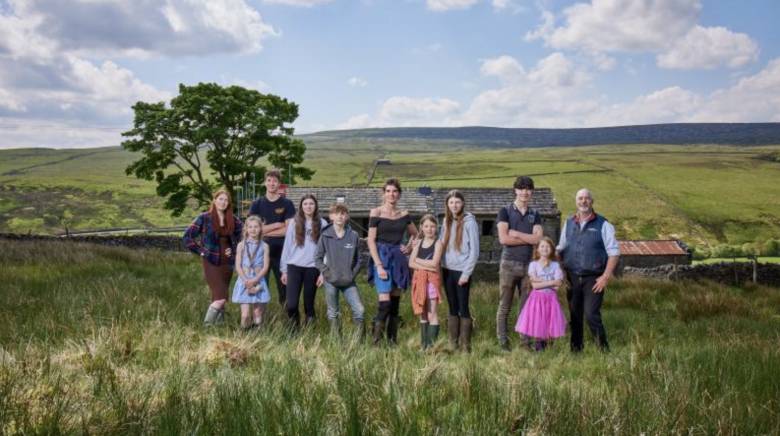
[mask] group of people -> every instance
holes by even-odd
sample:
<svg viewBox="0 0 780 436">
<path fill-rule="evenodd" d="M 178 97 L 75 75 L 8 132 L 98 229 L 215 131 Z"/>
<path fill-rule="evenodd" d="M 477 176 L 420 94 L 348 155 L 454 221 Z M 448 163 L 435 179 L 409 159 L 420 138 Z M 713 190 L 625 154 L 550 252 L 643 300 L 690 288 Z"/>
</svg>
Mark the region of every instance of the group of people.
<svg viewBox="0 0 780 436">
<path fill-rule="evenodd" d="M 314 322 L 316 289 L 324 286 L 330 330 L 335 335 L 341 335 L 339 299 L 342 294 L 350 307 L 358 338 L 365 337 L 365 309 L 355 281 L 361 269 L 360 236 L 349 225 L 349 208 L 342 202 L 329 206 L 329 222 L 322 218 L 316 196 L 310 194 L 302 196 L 298 208 L 279 192 L 282 173 L 271 169 L 265 176 L 266 194 L 252 203 L 245 223 L 234 215 L 230 194 L 225 190 L 216 191 L 209 209 L 197 217 L 184 233 L 184 241 L 189 250 L 201 256 L 205 279 L 212 295 L 204 320 L 205 325 L 222 324 L 233 271 L 237 276 L 230 299 L 241 306 L 241 328 L 250 329 L 262 326 L 266 305 L 271 299 L 267 276 L 273 274 L 280 303 L 284 305 L 290 328 L 296 332 L 301 326 L 299 303 L 303 294 L 304 327 Z M 525 345 L 534 350 L 543 350 L 551 340 L 565 336 L 567 321 L 558 302 L 557 291 L 566 276 L 570 314 L 571 350 L 577 352 L 583 350 L 583 321 L 587 322 L 599 348 L 608 350 L 608 343 L 600 312 L 604 291 L 617 265 L 619 251 L 613 226 L 593 209 L 593 196 L 586 188 L 576 192 L 576 213 L 565 221 L 558 245 L 543 235 L 541 216 L 530 205 L 535 185 L 530 177 L 520 176 L 514 183 L 515 200 L 499 210 L 496 227 L 502 250 L 499 272 L 500 295 L 496 319 L 496 333 L 501 349 L 509 350 L 509 314 L 516 293 L 522 308 L 515 327 Z M 471 280 L 479 255 L 479 230 L 475 217 L 466 211 L 465 197 L 457 190 L 450 191 L 445 200 L 445 212 L 441 226 L 434 215 L 425 214 L 416 226 L 408 212 L 400 208 L 401 183 L 392 177 L 382 186 L 382 204 L 370 211 L 367 241 L 369 253 L 368 280 L 377 293 L 377 307 L 371 328 L 372 343 L 398 343 L 401 295 L 410 288 L 411 307 L 419 320 L 421 348 L 428 349 L 437 341 L 440 329 L 438 308 L 445 298 L 448 306 L 447 329 L 451 348 L 470 351 L 473 321 L 469 306 Z"/>
</svg>

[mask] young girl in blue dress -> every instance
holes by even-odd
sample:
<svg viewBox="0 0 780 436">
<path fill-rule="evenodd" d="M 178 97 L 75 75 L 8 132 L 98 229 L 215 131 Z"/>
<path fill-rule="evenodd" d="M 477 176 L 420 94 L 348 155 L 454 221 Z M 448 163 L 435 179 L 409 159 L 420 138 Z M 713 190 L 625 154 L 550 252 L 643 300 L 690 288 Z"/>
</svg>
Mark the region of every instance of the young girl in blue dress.
<svg viewBox="0 0 780 436">
<path fill-rule="evenodd" d="M 270 300 L 270 295 L 267 284 L 266 279 L 270 264 L 268 253 L 268 244 L 262 241 L 262 222 L 258 216 L 253 215 L 247 218 L 244 228 L 243 237 L 237 248 L 235 269 L 238 275 L 233 291 L 232 302 L 240 304 L 241 310 L 241 328 L 246 330 L 261 325 L 265 306 Z"/>
<path fill-rule="evenodd" d="M 565 335 L 566 325 L 565 317 L 558 301 L 557 290 L 563 280 L 563 273 L 560 264 L 556 261 L 554 243 L 550 238 L 544 237 L 538 244 L 533 253 L 533 259 L 528 268 L 528 275 L 533 289 L 519 315 L 515 331 L 535 340 L 534 350 L 541 351 L 546 347 L 548 341 Z"/>
</svg>

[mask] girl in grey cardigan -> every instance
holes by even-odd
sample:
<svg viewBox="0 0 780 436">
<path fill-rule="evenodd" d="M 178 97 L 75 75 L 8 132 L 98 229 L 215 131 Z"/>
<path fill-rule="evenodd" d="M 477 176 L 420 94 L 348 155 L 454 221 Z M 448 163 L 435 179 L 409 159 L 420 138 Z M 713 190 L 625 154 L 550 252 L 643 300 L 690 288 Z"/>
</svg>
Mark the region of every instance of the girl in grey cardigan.
<svg viewBox="0 0 780 436">
<path fill-rule="evenodd" d="M 471 342 L 472 322 L 469 307 L 469 300 L 471 277 L 479 256 L 479 235 L 477 222 L 473 215 L 465 212 L 465 199 L 461 192 L 452 189 L 448 194 L 445 200 L 445 217 L 440 234 L 445 250 L 442 262 L 442 274 L 449 307 L 448 330 L 451 349 L 455 349 L 459 347 L 465 351 L 470 351 Z"/>
</svg>

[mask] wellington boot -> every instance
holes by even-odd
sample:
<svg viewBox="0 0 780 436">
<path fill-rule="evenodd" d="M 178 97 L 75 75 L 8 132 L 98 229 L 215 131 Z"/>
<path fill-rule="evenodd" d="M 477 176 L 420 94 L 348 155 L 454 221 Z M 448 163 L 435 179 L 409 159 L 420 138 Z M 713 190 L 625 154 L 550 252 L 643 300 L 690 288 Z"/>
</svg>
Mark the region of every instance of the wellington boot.
<svg viewBox="0 0 780 436">
<path fill-rule="evenodd" d="M 397 339 L 399 327 L 400 319 L 397 315 L 390 315 L 387 324 L 387 339 L 389 344 L 393 345 L 397 345 Z"/>
<path fill-rule="evenodd" d="M 428 325 L 430 325 L 426 322 L 421 322 L 419 323 L 420 327 L 421 349 L 425 350 L 430 347 L 429 338 Z"/>
<path fill-rule="evenodd" d="M 451 351 L 456 351 L 458 348 L 458 343 L 460 332 L 460 318 L 457 316 L 448 316 L 448 324 L 449 344 Z"/>
<path fill-rule="evenodd" d="M 385 329 L 385 321 L 374 320 L 372 336 L 373 336 L 373 344 L 377 346 L 380 345 L 384 337 Z"/>
<path fill-rule="evenodd" d="M 427 336 L 428 348 L 433 347 L 438 339 L 440 328 L 439 324 L 432 325 L 434 324 L 428 324 L 428 332 Z"/>
<path fill-rule="evenodd" d="M 203 320 L 204 326 L 211 326 L 215 325 L 220 311 L 216 309 L 211 306 L 209 306 L 205 315 L 204 322 Z"/>
<path fill-rule="evenodd" d="M 223 325 L 225 322 L 225 312 L 224 308 L 217 311 L 216 319 L 215 320 L 214 325 Z"/>
<path fill-rule="evenodd" d="M 461 350 L 467 352 L 471 352 L 471 341 L 473 322 L 471 318 L 460 318 L 460 330 L 459 343 Z"/>
</svg>

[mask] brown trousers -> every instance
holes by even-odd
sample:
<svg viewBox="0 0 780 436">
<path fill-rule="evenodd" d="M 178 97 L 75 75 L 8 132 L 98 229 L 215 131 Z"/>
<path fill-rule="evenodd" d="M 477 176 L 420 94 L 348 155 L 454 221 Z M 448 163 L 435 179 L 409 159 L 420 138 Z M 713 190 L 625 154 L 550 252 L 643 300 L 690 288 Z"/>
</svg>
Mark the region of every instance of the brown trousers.
<svg viewBox="0 0 780 436">
<path fill-rule="evenodd" d="M 504 343 L 508 341 L 508 321 L 514 298 L 515 292 L 517 292 L 521 309 L 528 297 L 529 283 L 527 279 L 527 272 L 528 264 L 524 262 L 513 261 L 509 260 L 502 260 L 500 264 L 499 276 L 500 299 L 496 319 L 496 332 L 499 342 Z"/>
</svg>

